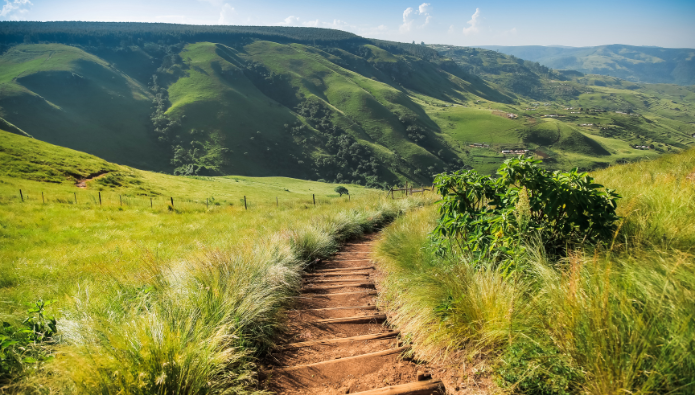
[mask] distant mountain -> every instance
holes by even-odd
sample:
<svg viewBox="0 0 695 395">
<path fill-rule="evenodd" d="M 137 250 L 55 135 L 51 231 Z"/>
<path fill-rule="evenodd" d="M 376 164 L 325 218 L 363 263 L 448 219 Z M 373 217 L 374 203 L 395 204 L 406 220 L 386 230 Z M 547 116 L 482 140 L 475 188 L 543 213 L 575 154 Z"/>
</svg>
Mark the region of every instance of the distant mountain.
<svg viewBox="0 0 695 395">
<path fill-rule="evenodd" d="M 695 49 L 678 49 L 644 46 L 614 45 L 605 45 L 592 47 L 529 46 L 483 46 L 479 48 L 497 51 L 505 54 L 536 62 L 553 69 L 575 70 L 588 74 L 595 74 L 611 76 L 635 82 L 650 83 L 669 83 L 681 85 L 695 85 Z"/>
</svg>

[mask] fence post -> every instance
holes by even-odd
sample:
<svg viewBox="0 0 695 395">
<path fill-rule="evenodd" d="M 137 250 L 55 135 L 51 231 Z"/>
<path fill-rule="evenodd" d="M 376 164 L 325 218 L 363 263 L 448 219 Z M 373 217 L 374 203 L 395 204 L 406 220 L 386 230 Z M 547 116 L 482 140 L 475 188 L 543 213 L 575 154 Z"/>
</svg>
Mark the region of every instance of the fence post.
<svg viewBox="0 0 695 395">
<path fill-rule="evenodd" d="M 97 193 L 99 194 L 99 202 L 100 206 L 102 205 L 102 201 L 101 192 Z"/>
<path fill-rule="evenodd" d="M 22 191 L 20 188 L 19 191 L 20 197 L 22 202 L 24 202 L 24 198 L 22 192 Z"/>
<path fill-rule="evenodd" d="M 76 192 L 74 192 L 74 199 L 76 205 L 77 203 Z"/>
<path fill-rule="evenodd" d="M 350 202 L 351 198 L 351 196 L 349 193 L 348 195 L 348 199 Z"/>
<path fill-rule="evenodd" d="M 150 198 L 151 208 L 153 208 L 153 205 L 152 198 Z"/>
<path fill-rule="evenodd" d="M 314 206 L 316 206 L 316 203 L 315 194 L 312 194 L 312 197 Z"/>
<path fill-rule="evenodd" d="M 173 197 L 170 197 L 172 207 L 174 207 L 174 202 Z"/>
<path fill-rule="evenodd" d="M 209 198 L 206 198 L 206 208 L 209 209 Z"/>
<path fill-rule="evenodd" d="M 247 203 L 246 196 L 244 196 L 244 202 L 245 210 L 249 209 L 247 207 Z"/>
<path fill-rule="evenodd" d="M 42 192 L 42 202 L 45 204 L 44 192 Z"/>
</svg>

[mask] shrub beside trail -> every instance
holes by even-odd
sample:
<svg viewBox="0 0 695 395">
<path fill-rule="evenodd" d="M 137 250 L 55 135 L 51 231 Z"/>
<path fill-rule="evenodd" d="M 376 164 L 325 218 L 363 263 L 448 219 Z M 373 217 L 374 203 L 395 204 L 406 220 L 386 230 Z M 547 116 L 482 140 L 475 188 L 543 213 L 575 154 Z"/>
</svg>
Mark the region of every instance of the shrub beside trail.
<svg viewBox="0 0 695 395">
<path fill-rule="evenodd" d="M 693 186 L 687 183 L 687 177 L 695 167 L 695 152 L 607 169 L 593 175 L 622 196 L 612 234 L 606 239 L 573 238 L 563 243 L 568 248 L 548 248 L 548 235 L 535 231 L 513 239 L 515 250 L 505 250 L 504 256 L 479 249 L 473 252 L 466 248 L 442 254 L 442 241 L 433 243 L 432 230 L 443 225 L 435 206 L 427 206 L 399 219 L 385 231 L 377 247 L 380 263 L 385 273 L 383 302 L 391 313 L 393 323 L 412 343 L 415 356 L 424 361 L 445 361 L 454 365 L 465 375 L 464 366 L 475 365 L 492 376 L 504 392 L 535 394 L 620 394 L 689 394 L 695 387 L 695 320 L 695 264 L 686 243 L 691 234 Z M 492 240 L 500 240 L 504 234 L 492 233 Z"/>
</svg>

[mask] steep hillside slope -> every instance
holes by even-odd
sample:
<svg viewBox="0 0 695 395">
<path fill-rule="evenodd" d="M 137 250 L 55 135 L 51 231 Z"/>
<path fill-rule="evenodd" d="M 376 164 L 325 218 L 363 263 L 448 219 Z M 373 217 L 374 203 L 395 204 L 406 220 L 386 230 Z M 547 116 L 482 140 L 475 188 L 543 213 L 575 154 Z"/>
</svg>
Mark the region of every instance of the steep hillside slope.
<svg viewBox="0 0 695 395">
<path fill-rule="evenodd" d="M 282 177 L 251 177 L 239 176 L 217 177 L 181 177 L 139 170 L 109 162 L 92 155 L 0 130 L 0 202 L 19 200 L 18 190 L 22 188 L 25 200 L 41 201 L 41 193 L 45 192 L 46 200 L 52 202 L 62 198 L 70 198 L 64 202 L 71 203 L 75 192 L 80 202 L 89 201 L 96 204 L 98 191 L 113 202 L 114 194 L 121 195 L 127 204 L 149 205 L 149 197 L 154 198 L 160 206 L 169 202 L 169 197 L 174 197 L 176 201 L 206 205 L 206 199 L 212 204 L 238 205 L 245 195 L 250 206 L 262 204 L 275 206 L 276 202 L 285 203 L 301 200 L 305 203 L 312 201 L 312 194 L 321 199 L 340 197 L 334 190 L 336 185 Z M 369 191 L 361 186 L 344 184 L 354 197 Z M 83 188 L 76 187 L 77 181 L 87 179 Z"/>
<path fill-rule="evenodd" d="M 536 62 L 550 68 L 575 70 L 585 73 L 612 76 L 635 82 L 652 83 L 669 83 L 683 85 L 695 85 L 695 49 L 683 49 L 619 45 L 605 45 L 603 46 L 574 48 L 570 47 L 516 46 L 484 46 L 480 48 L 497 51 L 520 58 Z"/>
<path fill-rule="evenodd" d="M 165 168 L 165 159 L 155 141 L 148 132 L 149 106 L 152 96 L 148 89 L 122 72 L 112 67 L 105 61 L 78 48 L 57 44 L 18 45 L 0 56 L 0 99 L 1 117 L 38 139 L 86 151 L 103 158 L 138 167 L 160 170 Z"/>
</svg>

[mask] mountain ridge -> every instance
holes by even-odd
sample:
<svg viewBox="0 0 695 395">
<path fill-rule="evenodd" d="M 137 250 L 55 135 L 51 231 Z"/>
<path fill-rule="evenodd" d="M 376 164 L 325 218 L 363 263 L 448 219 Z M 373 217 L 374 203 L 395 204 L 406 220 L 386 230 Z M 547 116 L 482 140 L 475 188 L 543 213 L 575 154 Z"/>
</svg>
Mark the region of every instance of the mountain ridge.
<svg viewBox="0 0 695 395">
<path fill-rule="evenodd" d="M 597 74 L 617 77 L 635 82 L 652 83 L 674 83 L 680 85 L 695 85 L 695 49 L 689 48 L 667 48 L 651 46 L 637 46 L 618 44 L 609 45 L 578 47 L 539 46 L 480 46 L 479 48 L 494 50 L 528 60 L 538 62 L 544 66 L 556 69 L 567 69 L 576 70 L 586 74 Z"/>
</svg>

